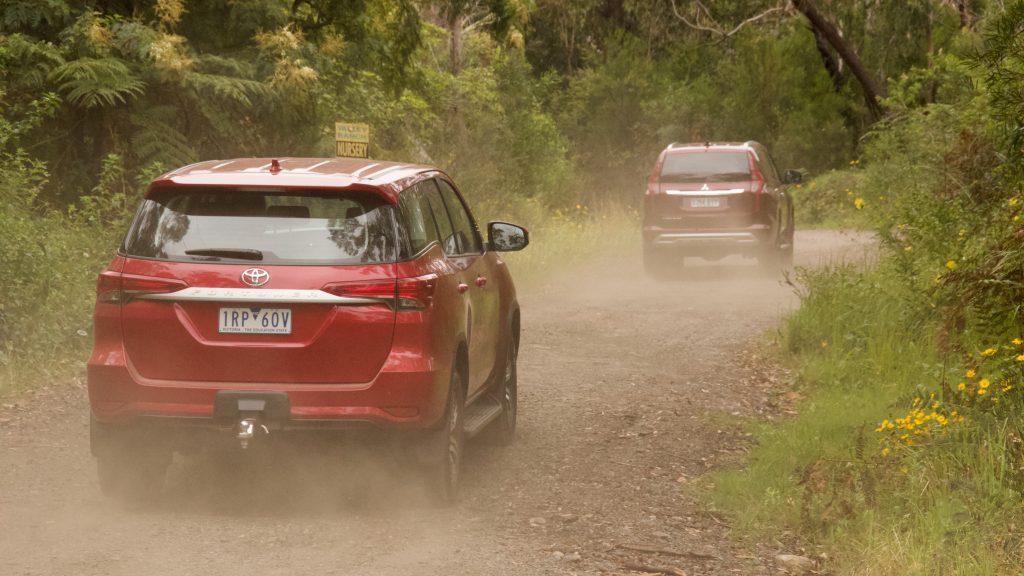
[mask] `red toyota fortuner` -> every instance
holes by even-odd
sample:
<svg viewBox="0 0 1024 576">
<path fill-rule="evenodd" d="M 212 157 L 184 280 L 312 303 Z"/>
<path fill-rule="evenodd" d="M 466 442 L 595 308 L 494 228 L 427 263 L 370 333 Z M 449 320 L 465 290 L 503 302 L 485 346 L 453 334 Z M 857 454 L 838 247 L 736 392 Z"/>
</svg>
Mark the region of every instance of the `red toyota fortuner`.
<svg viewBox="0 0 1024 576">
<path fill-rule="evenodd" d="M 788 170 L 780 175 L 767 151 L 761 144 L 752 141 L 743 143 L 713 143 L 671 144 L 660 154 L 648 179 L 643 212 L 643 252 L 645 269 L 650 275 L 658 276 L 678 270 L 687 256 L 717 259 L 733 254 L 756 258 L 763 269 L 771 273 L 792 264 L 794 241 L 794 208 L 787 186 L 801 181 L 800 171 Z"/>
<path fill-rule="evenodd" d="M 516 361 L 519 336 L 519 310 L 511 276 L 498 252 L 520 250 L 528 244 L 527 230 L 509 223 L 490 222 L 486 242 L 459 191 L 445 174 L 431 167 L 368 160 L 287 158 L 205 161 L 170 172 L 152 182 L 116 257 L 99 277 L 95 319 L 95 344 L 88 366 L 92 448 L 104 492 L 120 495 L 148 494 L 161 487 L 172 452 L 200 449 L 226 437 L 243 448 L 263 436 L 308 429 L 374 428 L 393 433 L 421 459 L 447 501 L 456 495 L 464 440 L 487 428 L 501 441 L 510 441 L 515 431 L 517 407 Z"/>
</svg>

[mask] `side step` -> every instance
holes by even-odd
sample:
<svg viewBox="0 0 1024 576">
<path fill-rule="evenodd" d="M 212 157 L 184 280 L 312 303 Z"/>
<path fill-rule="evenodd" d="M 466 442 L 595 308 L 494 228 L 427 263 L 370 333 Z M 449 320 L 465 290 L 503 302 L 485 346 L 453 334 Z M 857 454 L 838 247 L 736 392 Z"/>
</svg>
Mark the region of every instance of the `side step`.
<svg viewBox="0 0 1024 576">
<path fill-rule="evenodd" d="M 475 436 L 485 429 L 488 425 L 502 414 L 502 408 L 500 402 L 495 398 L 489 394 L 485 394 L 471 405 L 466 408 L 464 422 L 464 427 L 465 435 L 469 438 Z"/>
</svg>

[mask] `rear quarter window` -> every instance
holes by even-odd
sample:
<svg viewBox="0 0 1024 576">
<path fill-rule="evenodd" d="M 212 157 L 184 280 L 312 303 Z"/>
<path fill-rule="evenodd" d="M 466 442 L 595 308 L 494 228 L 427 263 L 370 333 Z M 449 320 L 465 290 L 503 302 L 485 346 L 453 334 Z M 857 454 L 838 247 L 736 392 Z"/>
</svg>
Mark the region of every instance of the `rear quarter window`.
<svg viewBox="0 0 1024 576">
<path fill-rule="evenodd" d="M 343 190 L 295 191 L 249 189 L 171 187 L 155 190 L 144 200 L 126 237 L 122 250 L 129 256 L 183 262 L 210 261 L 256 261 L 267 264 L 337 265 L 387 263 L 395 260 L 394 207 L 381 198 L 369 192 Z"/>
</svg>

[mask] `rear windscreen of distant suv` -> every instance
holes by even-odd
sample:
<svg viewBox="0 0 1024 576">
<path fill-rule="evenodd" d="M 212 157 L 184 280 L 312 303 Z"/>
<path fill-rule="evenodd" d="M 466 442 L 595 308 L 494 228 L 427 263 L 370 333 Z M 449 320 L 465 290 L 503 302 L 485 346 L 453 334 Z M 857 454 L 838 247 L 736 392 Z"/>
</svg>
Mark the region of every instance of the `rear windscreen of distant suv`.
<svg viewBox="0 0 1024 576">
<path fill-rule="evenodd" d="M 730 182 L 751 179 L 749 160 L 746 151 L 703 151 L 672 153 L 666 154 L 660 177 L 663 182 Z"/>
<path fill-rule="evenodd" d="M 395 257 L 393 206 L 374 194 L 357 191 L 292 191 L 220 188 L 169 187 L 155 190 L 143 201 L 122 247 L 127 256 L 182 262 L 259 262 L 263 264 L 328 265 L 372 264 L 393 262 Z"/>
</svg>

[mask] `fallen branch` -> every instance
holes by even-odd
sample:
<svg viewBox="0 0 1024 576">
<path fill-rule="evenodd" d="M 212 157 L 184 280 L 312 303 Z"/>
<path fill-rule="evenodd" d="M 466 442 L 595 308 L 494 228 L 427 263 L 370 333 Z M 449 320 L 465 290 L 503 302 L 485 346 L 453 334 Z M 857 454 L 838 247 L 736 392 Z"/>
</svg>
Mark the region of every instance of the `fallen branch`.
<svg viewBox="0 0 1024 576">
<path fill-rule="evenodd" d="M 656 574 L 664 574 L 670 576 L 687 576 L 687 573 L 681 569 L 670 567 L 655 567 L 633 562 L 621 562 L 620 564 L 628 570 Z"/>
<path fill-rule="evenodd" d="M 632 551 L 645 553 L 658 554 L 704 560 L 721 560 L 717 556 L 706 554 L 687 551 L 680 551 L 664 549 L 651 548 L 633 545 L 623 544 L 617 544 L 615 548 Z"/>
</svg>

